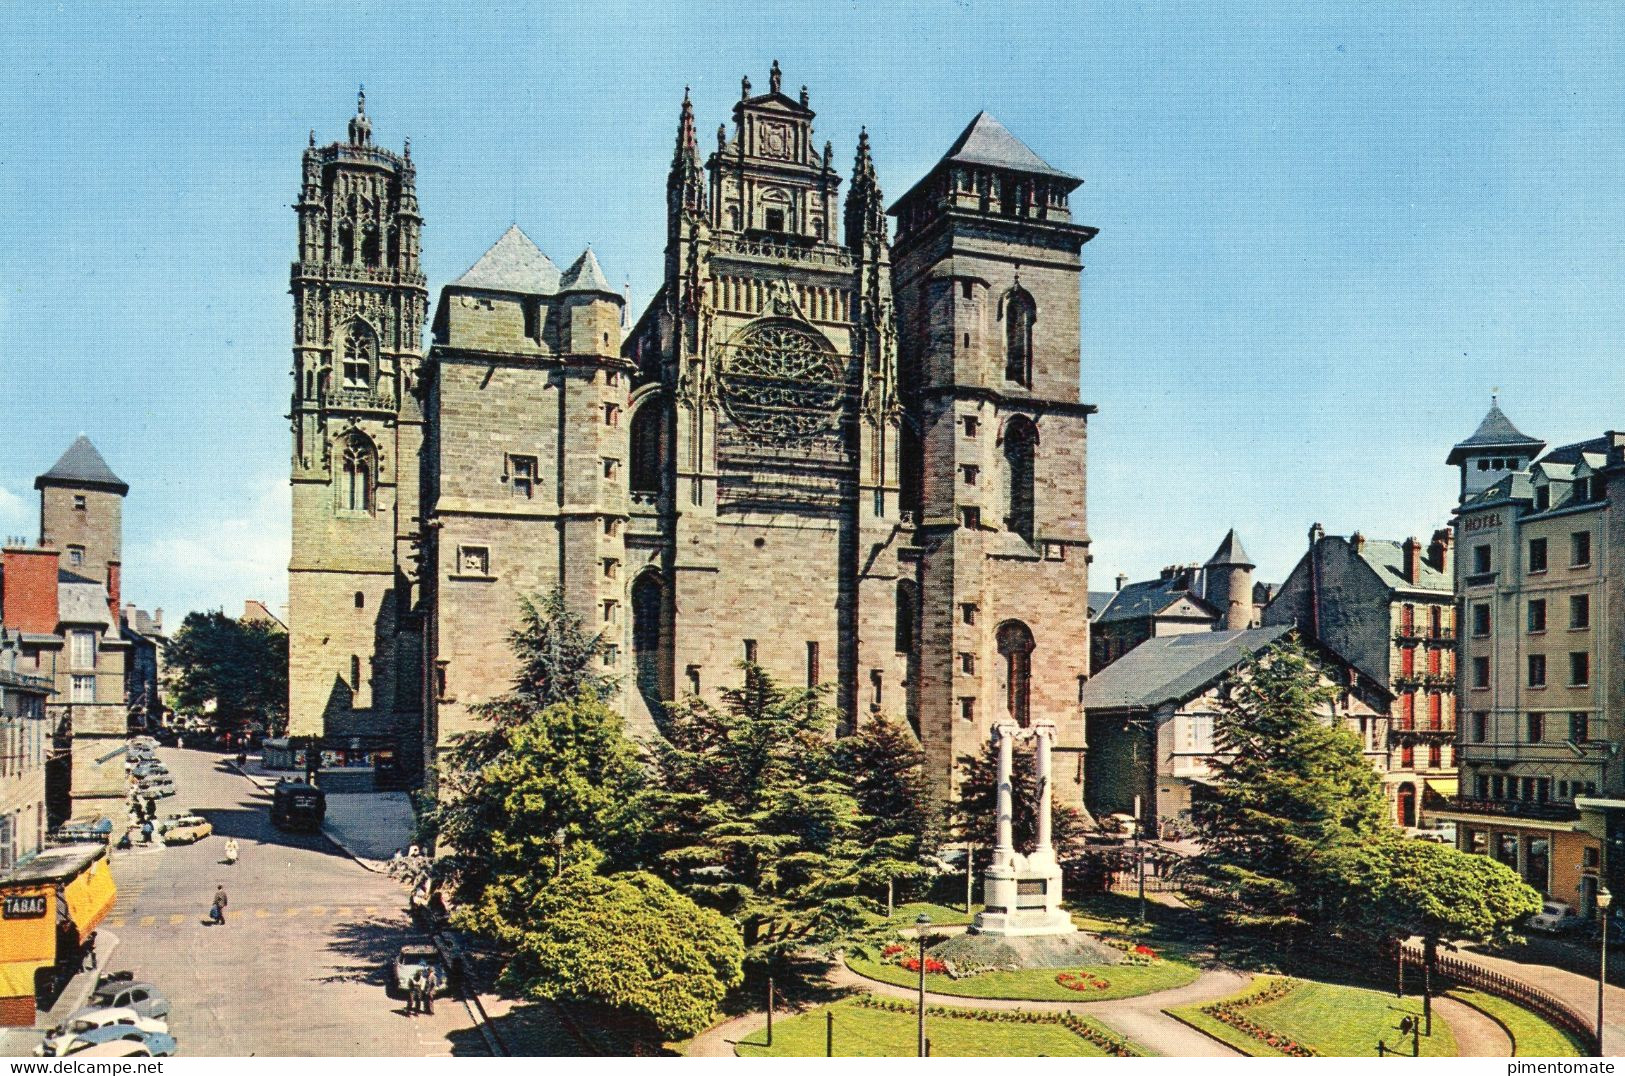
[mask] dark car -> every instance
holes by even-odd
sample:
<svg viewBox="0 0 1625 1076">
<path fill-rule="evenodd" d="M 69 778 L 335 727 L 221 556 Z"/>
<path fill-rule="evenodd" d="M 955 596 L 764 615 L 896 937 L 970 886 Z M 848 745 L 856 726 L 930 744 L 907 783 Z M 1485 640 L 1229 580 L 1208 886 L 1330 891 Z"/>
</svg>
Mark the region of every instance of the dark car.
<svg viewBox="0 0 1625 1076">
<path fill-rule="evenodd" d="M 320 829 L 325 813 L 325 794 L 322 790 L 302 781 L 287 781 L 274 786 L 271 813 L 272 823 L 281 829 L 316 831 Z"/>
</svg>

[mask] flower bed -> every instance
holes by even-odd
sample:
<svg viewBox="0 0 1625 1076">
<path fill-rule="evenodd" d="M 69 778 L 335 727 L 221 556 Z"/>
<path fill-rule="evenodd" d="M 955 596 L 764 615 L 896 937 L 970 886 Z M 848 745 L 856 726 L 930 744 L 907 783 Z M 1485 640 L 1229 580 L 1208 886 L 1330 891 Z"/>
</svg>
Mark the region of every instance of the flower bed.
<svg viewBox="0 0 1625 1076">
<path fill-rule="evenodd" d="M 1055 976 L 1055 981 L 1064 988 L 1079 992 L 1087 992 L 1097 990 L 1106 990 L 1110 988 L 1110 981 L 1104 978 L 1085 971 L 1062 971 Z"/>
<path fill-rule="evenodd" d="M 1125 963 L 1138 966 L 1147 966 L 1161 962 L 1162 957 L 1156 950 L 1145 944 L 1115 937 L 1101 936 L 1099 940 L 1106 945 L 1128 955 Z"/>
<path fill-rule="evenodd" d="M 1112 1036 L 1068 1011 L 1060 1013 L 1036 1012 L 1020 1010 L 969 1010 L 938 1006 L 927 1006 L 926 1016 L 993 1023 L 1036 1024 L 1055 1024 L 1065 1028 L 1109 1055 L 1119 1057 L 1141 1056 L 1125 1040 Z M 911 1014 L 917 1010 L 914 1003 L 864 993 L 856 999 L 856 1004 L 864 1007 Z"/>
<path fill-rule="evenodd" d="M 1294 1057 L 1313 1057 L 1318 1055 L 1315 1051 L 1287 1037 L 1270 1030 L 1254 1022 L 1246 1016 L 1244 1011 L 1249 1008 L 1283 999 L 1299 987 L 1299 981 L 1291 979 L 1281 979 L 1272 982 L 1262 990 L 1237 999 L 1219 1001 L 1201 1007 L 1199 1011 L 1287 1056 Z"/>
</svg>

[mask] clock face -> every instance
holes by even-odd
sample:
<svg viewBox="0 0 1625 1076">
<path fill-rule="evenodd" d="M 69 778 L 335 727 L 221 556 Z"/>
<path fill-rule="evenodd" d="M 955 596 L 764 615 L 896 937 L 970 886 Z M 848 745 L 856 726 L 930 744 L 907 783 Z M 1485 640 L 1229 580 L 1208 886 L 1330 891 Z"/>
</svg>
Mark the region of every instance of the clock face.
<svg viewBox="0 0 1625 1076">
<path fill-rule="evenodd" d="M 778 159 L 789 159 L 791 152 L 791 133 L 787 124 L 772 122 L 763 122 L 759 132 L 759 148 L 763 156 Z"/>
<path fill-rule="evenodd" d="M 816 333 L 793 322 L 774 319 L 750 325 L 726 346 L 719 379 L 725 408 L 732 419 L 754 440 L 785 445 L 835 430 L 846 393 L 842 364 L 828 342 Z"/>
</svg>

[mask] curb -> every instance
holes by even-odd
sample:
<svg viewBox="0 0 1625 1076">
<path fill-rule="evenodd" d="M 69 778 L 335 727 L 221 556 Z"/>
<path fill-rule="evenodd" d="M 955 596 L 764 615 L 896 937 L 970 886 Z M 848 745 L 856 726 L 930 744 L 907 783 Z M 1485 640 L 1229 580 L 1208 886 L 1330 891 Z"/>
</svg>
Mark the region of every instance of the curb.
<svg viewBox="0 0 1625 1076">
<path fill-rule="evenodd" d="M 1170 1018 L 1216 1043 L 1240 1057 L 1251 1059 L 1261 1057 L 1268 1059 L 1271 1055 L 1263 1055 L 1249 1054 L 1237 1047 L 1234 1043 L 1228 1042 L 1211 1031 L 1194 1023 L 1185 1017 L 1169 1009 L 1161 1009 L 1162 1014 Z"/>
<path fill-rule="evenodd" d="M 387 864 L 360 856 L 348 847 L 330 829 L 325 821 L 319 831 L 324 838 L 342 853 L 364 869 L 376 874 L 388 875 Z M 235 760 L 227 759 L 225 764 L 262 791 L 270 790 L 274 785 L 265 783 L 236 764 Z"/>
<path fill-rule="evenodd" d="M 62 999 L 68 996 L 71 989 L 77 996 L 77 1000 L 67 1008 L 65 1012 L 70 1013 L 84 1006 L 94 991 L 97 979 L 110 965 L 112 958 L 120 943 L 118 935 L 98 927 L 97 932 L 97 967 L 87 972 L 76 973 L 75 980 L 83 978 L 87 985 L 80 987 L 70 987 L 62 992 L 53 1010 L 61 1007 Z"/>
</svg>

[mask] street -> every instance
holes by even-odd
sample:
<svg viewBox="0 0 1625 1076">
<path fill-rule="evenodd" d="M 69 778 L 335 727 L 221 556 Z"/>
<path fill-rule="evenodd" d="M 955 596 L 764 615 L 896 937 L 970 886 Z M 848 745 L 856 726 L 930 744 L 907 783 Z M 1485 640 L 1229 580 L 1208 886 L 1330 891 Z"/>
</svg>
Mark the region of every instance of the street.
<svg viewBox="0 0 1625 1076">
<path fill-rule="evenodd" d="M 488 1053 L 462 1001 L 438 998 L 433 1015 L 407 1016 L 405 1002 L 386 997 L 385 966 L 401 943 L 423 940 L 404 913 L 404 891 L 393 879 L 363 869 L 320 835 L 282 833 L 269 823 L 269 796 L 226 766 L 222 756 L 192 750 L 160 749 L 180 791 L 160 803 L 160 814 L 190 810 L 205 816 L 214 826 L 214 835 L 192 846 L 143 848 L 115 853 L 113 870 L 120 895 L 102 930 L 120 941 L 103 968 L 132 969 L 171 999 L 170 1029 L 186 1056 L 314 1055 L 435 1056 Z M 208 925 L 208 910 L 216 885 L 224 884 L 230 899 L 225 926 Z M 242 858 L 234 867 L 223 863 L 225 839 L 236 837 Z"/>
</svg>

